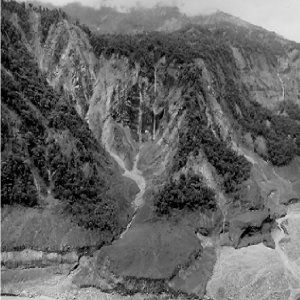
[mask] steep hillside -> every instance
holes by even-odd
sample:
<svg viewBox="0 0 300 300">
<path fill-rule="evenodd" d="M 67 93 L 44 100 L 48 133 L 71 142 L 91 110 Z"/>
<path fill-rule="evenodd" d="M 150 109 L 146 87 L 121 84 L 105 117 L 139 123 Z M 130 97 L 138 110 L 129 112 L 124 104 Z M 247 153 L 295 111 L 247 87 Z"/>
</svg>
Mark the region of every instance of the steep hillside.
<svg viewBox="0 0 300 300">
<path fill-rule="evenodd" d="M 65 12 L 83 24 L 87 24 L 92 31 L 104 34 L 136 34 L 153 31 L 172 32 L 183 28 L 190 24 L 201 25 L 213 33 L 215 37 L 223 42 L 227 41 L 233 52 L 237 64 L 240 69 L 240 73 L 252 96 L 258 102 L 264 106 L 285 114 L 293 115 L 294 103 L 300 96 L 298 92 L 299 80 L 299 44 L 287 40 L 277 34 L 246 22 L 238 18 L 219 11 L 210 15 L 200 15 L 193 17 L 189 17 L 181 13 L 177 7 L 157 5 L 153 8 L 146 9 L 138 6 L 125 12 L 120 12 L 113 8 L 104 6 L 97 10 L 77 3 L 72 3 L 60 8 Z M 34 2 L 37 6 L 42 4 L 38 2 Z M 295 108 L 299 113 L 299 106 Z"/>
<path fill-rule="evenodd" d="M 36 48 L 37 36 L 43 36 L 31 27 L 30 18 L 35 16 L 21 4 L 3 2 L 2 6 L 1 91 L 2 102 L 1 131 L 2 162 L 1 166 L 2 230 L 2 249 L 6 251 L 17 249 L 31 248 L 44 251 L 59 251 L 87 249 L 91 247 L 95 249 L 108 242 L 118 235 L 127 224 L 127 218 L 132 212 L 130 203 L 138 189 L 134 183 L 124 178 L 116 165 L 104 149 L 96 140 L 86 124 L 77 113 L 63 90 L 57 91 L 50 86 L 51 80 L 43 70 L 38 68 L 37 60 L 31 47 L 31 42 Z"/>
<path fill-rule="evenodd" d="M 148 297 L 201 298 L 207 293 L 216 299 L 235 297 L 239 299 L 268 299 L 274 294 L 252 294 L 259 279 L 252 274 L 259 273 L 263 279 L 269 271 L 275 279 L 281 274 L 283 285 L 276 287 L 281 299 L 287 299 L 299 291 L 298 252 L 280 253 L 278 237 L 274 235 L 277 219 L 283 217 L 300 198 L 300 166 L 299 79 L 297 69 L 300 62 L 299 45 L 285 40 L 260 28 L 232 22 L 228 16 L 213 17 L 203 25 L 189 25 L 177 31 L 130 35 L 100 35 L 92 33 L 87 27 L 73 21 L 62 11 L 30 7 L 12 2 L 3 2 L 2 33 L 2 114 L 3 124 L 2 175 L 4 204 L 2 222 L 2 246 L 6 252 L 3 261 L 4 267 L 12 269 L 19 265 L 27 267 L 34 266 L 32 252 L 8 252 L 27 248 L 44 251 L 56 251 L 57 261 L 79 262 L 67 278 L 69 288 L 96 287 L 104 291 L 130 295 L 140 293 Z M 293 218 L 289 245 L 296 245 L 297 217 L 290 217 L 290 210 L 287 218 Z M 91 250 L 78 260 L 78 256 L 62 256 L 69 250 Z M 242 253 L 249 257 L 259 256 L 249 271 Z M 36 266 L 51 266 L 51 259 L 45 253 Z M 11 288 L 9 271 L 3 286 Z M 21 288 L 18 275 L 14 275 L 15 287 Z M 234 261 L 236 257 L 245 267 L 242 271 Z M 265 263 L 276 267 L 258 270 Z M 266 290 L 267 282 L 262 282 L 261 290 Z"/>
<path fill-rule="evenodd" d="M 132 163 L 130 153 L 135 153 L 135 141 L 140 144 L 138 167 L 142 170 L 147 182 L 144 206 L 140 208 L 128 231 L 122 239 L 99 251 L 94 257 L 97 267 L 92 264 L 84 267 L 75 282 L 85 285 L 89 282 L 103 289 L 115 289 L 121 286 L 124 290 L 138 291 L 148 277 L 151 283 L 151 292 L 172 289 L 202 295 L 212 267 L 216 258 L 212 247 L 194 248 L 192 240 L 186 250 L 186 237 L 190 229 L 206 236 L 213 236 L 216 231 L 223 232 L 220 244 L 241 247 L 262 242 L 271 247 L 275 245 L 270 235 L 275 218 L 285 213 L 285 208 L 277 205 L 299 198 L 299 163 L 296 157 L 299 152 L 299 124 L 284 116 L 279 116 L 264 108 L 252 98 L 247 87 L 240 78 L 232 50 L 226 43 L 220 43 L 217 33 L 198 27 L 189 27 L 184 30 L 171 34 L 154 34 L 131 36 L 92 37 L 91 42 L 100 60 L 100 72 L 87 116 L 91 129 L 99 135 L 108 134 L 110 142 L 109 147 L 131 167 Z M 295 174 L 290 167 L 275 169 L 264 158 L 279 166 L 290 164 L 294 159 Z M 98 124 L 104 122 L 106 130 L 98 132 Z M 252 143 L 246 141 L 249 135 Z M 187 265 L 184 261 L 194 261 Z M 170 249 L 169 244 L 177 245 Z"/>
</svg>

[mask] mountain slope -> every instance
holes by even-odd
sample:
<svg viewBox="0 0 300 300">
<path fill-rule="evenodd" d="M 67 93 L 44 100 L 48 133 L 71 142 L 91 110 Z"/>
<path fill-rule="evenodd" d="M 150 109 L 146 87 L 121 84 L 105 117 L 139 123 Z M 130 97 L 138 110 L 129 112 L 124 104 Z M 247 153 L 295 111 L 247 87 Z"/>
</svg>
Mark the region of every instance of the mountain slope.
<svg viewBox="0 0 300 300">
<path fill-rule="evenodd" d="M 69 209 L 64 213 L 77 215 L 69 219 L 87 228 L 90 223 L 88 211 L 92 211 L 94 230 L 74 232 L 72 238 L 84 246 L 95 245 L 92 256 L 82 256 L 72 280 L 79 287 L 93 286 L 105 290 L 129 294 L 141 292 L 159 295 L 166 293 L 171 296 L 203 297 L 210 277 L 210 294 L 221 299 L 237 287 L 239 300 L 248 297 L 253 291 L 253 276 L 245 289 L 238 286 L 239 282 L 229 277 L 226 286 L 222 281 L 222 274 L 240 274 L 235 264 L 227 265 L 222 262 L 228 258 L 231 263 L 237 253 L 248 252 L 250 257 L 268 252 L 277 259 L 278 247 L 272 237 L 277 218 L 284 216 L 290 203 L 299 201 L 300 166 L 299 161 L 300 126 L 297 115 L 299 84 L 297 69 L 299 63 L 298 44 L 286 41 L 258 28 L 246 28 L 213 20 L 209 26 L 191 25 L 171 33 L 159 32 L 131 35 L 96 35 L 80 24 L 75 25 L 61 10 L 52 11 L 21 6 L 8 4 L 11 13 L 4 19 L 3 46 L 3 76 L 6 111 L 3 123 L 22 142 L 18 151 L 28 184 L 24 184 L 30 195 L 36 180 L 41 187 L 39 196 L 32 205 L 57 199 L 46 206 L 55 213 L 61 205 Z M 38 113 L 43 127 L 41 140 L 35 142 L 42 150 L 30 150 L 27 155 L 26 141 L 32 142 L 40 136 L 35 132 L 26 139 L 21 126 L 25 121 L 24 113 L 10 103 L 10 93 L 20 95 L 19 103 L 25 102 L 31 115 Z M 16 211 L 10 206 L 6 209 L 4 223 L 6 227 L 25 210 L 33 213 L 35 222 L 41 214 L 50 224 L 57 220 L 46 210 L 39 214 L 39 210 L 24 208 Z M 5 236 L 4 243 L 9 243 L 11 250 L 23 239 L 16 227 Z M 129 206 L 130 196 L 138 191 L 134 187 L 130 188 L 128 178 L 133 178 L 142 189 L 135 199 L 135 213 Z M 279 259 L 278 266 L 285 282 L 297 282 L 296 273 L 289 275 Z M 4 137 L 4 157 L 9 157 L 13 144 L 6 133 Z M 9 40 L 6 30 L 13 30 L 22 35 L 15 41 Z M 17 47 L 32 55 L 23 59 L 14 56 Z M 35 249 L 38 238 L 33 234 L 25 246 Z M 44 80 L 34 80 L 27 67 L 29 61 L 37 79 L 44 75 Z M 102 242 L 98 233 L 107 230 L 110 238 Z M 12 172 L 8 169 L 6 178 L 15 183 L 20 182 L 19 178 L 9 177 Z M 43 167 L 54 171 L 59 170 L 49 179 Z M 58 249 L 53 239 L 47 239 L 48 246 Z M 38 222 L 30 231 L 35 232 L 44 225 Z M 28 229 L 27 222 L 17 219 L 22 228 Z M 45 160 L 44 165 L 33 160 L 38 156 Z M 18 199 L 18 194 L 7 189 L 9 195 Z M 296 262 L 289 257 L 291 268 L 296 268 Z M 114 239 L 127 224 L 127 228 L 118 239 Z M 31 95 L 31 88 L 43 94 Z M 64 228 L 64 223 L 60 223 L 56 232 Z M 51 229 L 47 236 L 56 236 Z M 56 161 L 48 153 L 55 153 Z M 51 137 L 54 145 L 47 144 Z M 108 153 L 116 160 L 114 164 Z M 297 291 L 291 284 L 290 290 Z M 230 246 L 230 253 L 225 246 Z"/>
<path fill-rule="evenodd" d="M 298 92 L 299 80 L 299 44 L 287 40 L 273 32 L 270 32 L 260 27 L 253 25 L 233 16 L 219 11 L 210 15 L 201 15 L 193 17 L 188 17 L 180 12 L 177 7 L 172 7 L 158 6 L 148 9 L 137 7 L 125 13 L 118 12 L 115 8 L 103 7 L 98 10 L 83 6 L 77 3 L 72 3 L 61 8 L 71 16 L 79 19 L 82 23 L 86 23 L 92 30 L 99 33 L 136 34 L 144 32 L 155 31 L 171 32 L 183 28 L 189 24 L 197 24 L 203 26 L 213 33 L 216 39 L 221 39 L 223 43 L 227 40 L 235 56 L 236 62 L 241 70 L 241 75 L 245 84 L 246 84 L 255 100 L 267 107 L 275 110 L 279 109 L 280 113 L 286 113 L 294 108 L 293 102 L 300 97 Z M 253 55 L 249 56 L 250 50 Z"/>
<path fill-rule="evenodd" d="M 215 258 L 208 254 L 211 248 L 203 249 L 190 258 L 197 267 L 192 271 L 180 260 L 166 261 L 164 256 L 185 258 L 182 253 L 187 253 L 186 249 L 177 246 L 171 250 L 163 243 L 156 242 L 165 230 L 165 222 L 173 226 L 164 242 L 173 241 L 174 230 L 182 246 L 187 244 L 180 232 L 186 225 L 205 235 L 211 235 L 216 230 L 223 231 L 222 244 L 242 247 L 254 243 L 263 242 L 274 248 L 270 233 L 279 209 L 276 205 L 298 198 L 299 164 L 297 158 L 299 124 L 283 116 L 278 116 L 256 103 L 247 92 L 247 88 L 241 80 L 232 50 L 226 42 L 222 43 L 217 35 L 204 28 L 191 26 L 175 34 L 154 34 L 130 36 L 93 37 L 91 42 L 100 60 L 100 72 L 87 116 L 91 128 L 95 132 L 99 123 L 110 113 L 110 127 L 111 147 L 120 157 L 129 159 L 131 139 L 141 143 L 138 167 L 142 170 L 147 182 L 147 189 L 145 193 L 145 204 L 139 211 L 124 238 L 101 250 L 95 257 L 97 267 L 91 265 L 83 269 L 77 280 L 85 285 L 88 281 L 104 289 L 103 280 L 109 281 L 113 288 L 117 288 L 113 281 L 123 284 L 123 288 L 135 291 L 145 276 L 150 280 L 154 290 L 167 289 L 159 280 L 167 280 L 167 286 L 176 286 L 180 282 L 180 290 L 203 294 L 205 284 Z M 286 179 L 277 175 L 278 171 L 253 152 L 254 142 L 247 145 L 244 141 L 249 134 L 253 140 L 268 139 L 268 145 L 260 155 L 279 165 L 287 164 L 294 159 L 295 177 L 289 177 L 290 171 L 285 172 Z M 278 148 L 271 141 L 280 141 L 284 137 L 288 144 L 290 132 L 293 136 L 292 146 Z M 148 245 L 142 255 L 143 259 L 133 253 L 140 252 L 142 236 L 149 236 Z M 181 270 L 176 276 L 172 267 L 179 266 Z M 128 279 L 136 277 L 135 285 L 129 285 Z M 211 265 L 205 265 L 205 259 L 208 255 Z M 159 232 L 155 224 L 162 221 Z M 212 194 L 206 189 L 207 185 L 214 190 Z M 155 237 L 150 237 L 150 232 L 156 232 Z M 110 272 L 119 277 L 110 278 Z M 187 279 L 182 282 L 181 276 Z M 267 126 L 266 119 L 271 123 Z"/>
<path fill-rule="evenodd" d="M 126 224 L 128 214 L 131 210 L 130 201 L 135 188 L 131 192 L 129 180 L 125 181 L 109 156 L 96 140 L 84 122 L 69 103 L 65 94 L 56 92 L 48 83 L 44 73 L 39 69 L 27 39 L 31 40 L 34 33 L 28 22 L 30 11 L 20 4 L 3 2 L 2 28 L 2 62 L 1 66 L 2 126 L 1 136 L 2 140 L 2 188 L 1 192 L 3 209 L 2 224 L 2 247 L 6 250 L 33 247 L 39 250 L 63 251 L 68 248 L 98 247 L 114 238 Z M 17 229 L 10 215 L 19 215 L 18 209 L 29 217 L 18 217 L 18 222 L 25 222 L 23 231 L 19 232 L 23 237 L 19 240 L 14 237 Z M 67 228 L 63 234 L 52 224 L 49 229 L 42 226 L 43 222 L 52 222 L 51 214 L 55 220 L 59 217 L 63 219 L 57 222 Z M 33 238 L 35 218 L 40 216 L 40 237 Z M 78 241 L 72 239 L 71 229 L 77 231 Z M 85 235 L 99 236 L 87 243 Z M 27 209 L 17 206 L 14 213 L 9 207 L 16 205 L 33 208 Z M 55 233 L 48 243 L 44 244 L 44 239 L 53 234 L 52 229 Z M 84 242 L 80 242 L 81 230 Z M 115 181 L 116 187 L 110 183 Z M 26 26 L 20 22 L 25 22 Z"/>
</svg>

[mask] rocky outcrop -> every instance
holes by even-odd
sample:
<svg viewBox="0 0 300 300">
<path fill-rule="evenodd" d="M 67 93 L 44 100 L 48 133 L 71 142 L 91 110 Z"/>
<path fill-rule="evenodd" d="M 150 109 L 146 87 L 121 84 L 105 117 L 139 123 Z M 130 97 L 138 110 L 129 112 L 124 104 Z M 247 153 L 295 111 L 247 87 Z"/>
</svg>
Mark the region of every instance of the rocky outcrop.
<svg viewBox="0 0 300 300">
<path fill-rule="evenodd" d="M 274 249 L 267 248 L 263 244 L 236 249 L 225 247 L 221 248 L 218 254 L 218 260 L 215 266 L 212 277 L 207 286 L 207 295 L 215 299 L 221 300 L 225 298 L 244 299 L 250 298 L 255 299 L 266 299 L 270 298 L 285 299 L 296 299 L 299 292 L 300 286 L 299 268 L 298 264 L 299 258 L 299 240 L 297 237 L 299 233 L 299 205 L 290 205 L 286 216 L 277 220 L 277 224 L 272 234 L 275 244 Z M 283 222 L 286 225 L 282 226 Z"/>
<path fill-rule="evenodd" d="M 275 246 L 274 242 L 271 236 L 271 230 L 274 225 L 275 220 L 270 218 L 270 215 L 268 211 L 264 210 L 265 211 L 251 211 L 237 215 L 230 220 L 229 227 L 228 236 L 232 246 L 233 245 L 236 248 L 242 247 L 263 242 L 269 247 L 274 248 Z"/>
</svg>

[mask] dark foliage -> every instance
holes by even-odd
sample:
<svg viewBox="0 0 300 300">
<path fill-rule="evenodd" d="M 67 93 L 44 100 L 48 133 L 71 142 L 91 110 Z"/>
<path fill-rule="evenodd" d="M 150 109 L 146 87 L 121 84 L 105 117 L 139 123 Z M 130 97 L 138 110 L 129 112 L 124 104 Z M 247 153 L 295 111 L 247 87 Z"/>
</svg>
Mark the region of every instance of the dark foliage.
<svg viewBox="0 0 300 300">
<path fill-rule="evenodd" d="M 186 174 L 188 175 L 181 174 L 179 181 L 171 180 L 165 184 L 161 190 L 156 197 L 155 201 L 156 211 L 160 214 L 169 214 L 173 209 L 182 210 L 193 211 L 197 209 L 206 210 L 212 210 L 216 209 L 216 202 L 215 195 L 213 190 L 204 185 L 201 179 L 196 175 Z"/>
<path fill-rule="evenodd" d="M 226 192 L 230 193 L 238 190 L 240 184 L 250 177 L 251 165 L 244 157 L 238 154 L 226 145 L 226 143 L 219 139 L 213 134 L 212 130 L 208 128 L 205 114 L 200 111 L 194 99 L 187 99 L 188 103 L 187 123 L 186 128 L 180 131 L 178 150 L 174 158 L 173 170 L 176 171 L 185 166 L 189 155 L 192 154 L 196 157 L 201 149 L 203 150 L 208 160 L 215 168 L 217 172 L 223 179 L 223 184 Z"/>
<path fill-rule="evenodd" d="M 281 107 L 279 107 L 279 111 L 285 111 L 288 116 L 288 117 L 292 119 L 300 122 L 300 106 L 291 101 L 284 101 L 286 102 L 282 103 Z"/>
<path fill-rule="evenodd" d="M 210 31 L 198 26 L 196 35 L 191 34 L 188 29 L 172 33 L 152 33 L 136 35 L 100 35 L 93 34 L 91 38 L 91 43 L 95 52 L 99 56 L 102 54 L 109 58 L 113 54 L 127 56 L 132 63 L 139 62 L 147 76 L 153 77 L 154 68 L 153 66 L 161 57 L 165 56 L 167 61 L 167 66 L 171 62 L 177 62 L 178 65 L 182 64 L 193 63 L 193 59 L 198 58 L 202 58 L 206 60 L 215 73 L 214 65 L 221 59 L 226 57 L 229 50 L 226 46 L 216 42 Z"/>
<path fill-rule="evenodd" d="M 78 20 L 76 20 L 75 22 L 75 26 L 76 25 L 84 31 L 88 36 L 89 38 L 92 34 L 92 33 L 90 29 L 87 25 L 83 24 L 80 24 Z"/>
<path fill-rule="evenodd" d="M 28 23 L 29 13 L 27 9 L 26 11 L 25 5 L 25 1 L 21 4 L 15 1 L 1 1 L 1 14 L 5 14 L 7 18 L 10 14 L 16 13 L 18 17 L 18 24 L 25 34 L 28 40 L 31 36 L 31 30 L 29 22 Z"/>
<path fill-rule="evenodd" d="M 34 59 L 25 46 L 22 40 L 20 31 L 11 23 L 2 10 L 1 29 L 1 54 L 2 58 L 1 71 L 1 88 L 2 110 L 1 122 L 2 128 L 1 134 L 2 166 L 1 187 L 2 205 L 8 205 L 19 204 L 27 206 L 34 206 L 38 204 L 40 197 L 47 197 L 48 192 L 63 202 L 65 208 L 65 212 L 72 215 L 75 222 L 87 228 L 100 228 L 114 233 L 118 228 L 118 210 L 117 201 L 113 195 L 108 178 L 109 171 L 105 151 L 100 147 L 86 124 L 69 104 L 66 98 L 58 93 L 49 86 L 44 75 L 39 69 Z M 10 1 L 3 4 L 4 8 L 12 13 L 18 10 L 18 15 L 25 15 L 29 9 L 25 5 Z"/>
<path fill-rule="evenodd" d="M 33 206 L 37 205 L 37 194 L 33 176 L 27 162 L 20 158 L 16 155 L 11 155 L 2 162 L 1 167 L 1 205 L 6 205 L 19 204 L 29 206 Z"/>
<path fill-rule="evenodd" d="M 23 36 L 10 21 L 10 14 L 17 13 L 19 26 L 24 31 L 26 39 L 30 40 L 30 24 L 28 20 L 28 12 L 32 9 L 13 1 L 2 1 L 1 38 L 2 43 L 1 88 L 3 110 L 1 139 L 2 161 L 2 204 L 20 204 L 32 206 L 37 204 L 39 195 L 36 186 L 42 182 L 50 192 L 64 203 L 66 212 L 73 214 L 75 222 L 88 228 L 104 228 L 114 231 L 117 226 L 117 202 L 109 186 L 108 180 L 105 175 L 109 172 L 104 159 L 100 159 L 95 153 L 106 155 L 93 137 L 86 124 L 63 96 L 56 92 L 48 85 L 44 75 L 39 69 L 34 59 L 22 42 Z M 187 125 L 180 133 L 178 151 L 174 157 L 174 172 L 185 166 L 190 153 L 196 156 L 201 148 L 222 179 L 225 191 L 229 193 L 236 192 L 242 182 L 249 178 L 251 166 L 247 160 L 229 148 L 220 136 L 215 136 L 208 124 L 204 113 L 196 100 L 200 93 L 205 100 L 207 91 L 202 79 L 202 69 L 195 66 L 195 59 L 202 58 L 211 72 L 213 85 L 220 103 L 229 109 L 233 117 L 245 132 L 251 132 L 253 137 L 263 136 L 267 140 L 268 158 L 274 165 L 279 166 L 289 164 L 295 155 L 300 155 L 300 130 L 299 119 L 292 109 L 286 106 L 285 110 L 290 117 L 279 116 L 251 101 L 246 88 L 241 85 L 232 52 L 227 43 L 234 41 L 234 46 L 240 49 L 242 53 L 263 53 L 271 65 L 276 64 L 276 55 L 281 54 L 283 49 L 272 34 L 266 36 L 267 43 L 261 39 L 259 30 L 252 30 L 250 35 L 243 28 L 238 30 L 231 24 L 226 24 L 222 27 L 189 26 L 174 33 L 151 33 L 133 36 L 125 35 L 105 35 L 99 36 L 91 33 L 87 27 L 75 22 L 90 37 L 90 41 L 97 56 L 103 55 L 108 58 L 114 55 L 127 57 L 132 66 L 138 62 L 141 66 L 141 71 L 150 81 L 154 81 L 155 63 L 162 57 L 166 58 L 165 68 L 173 62 L 180 70 L 176 84 L 182 87 L 182 94 L 186 99 L 183 110 L 187 110 Z M 182 209 L 215 208 L 214 193 L 204 185 L 198 177 L 188 175 L 176 182 L 171 180 L 157 196 L 156 206 L 160 213 L 168 213 L 171 208 Z M 134 86 L 117 108 L 111 111 L 112 116 L 128 125 L 134 122 L 134 114 L 127 102 L 136 102 L 138 92 Z M 46 40 L 51 26 L 68 18 L 61 10 L 38 9 L 41 15 L 41 24 L 42 44 Z M 54 56 L 57 63 L 62 51 L 64 38 L 57 43 Z M 175 83 L 166 76 L 166 82 Z"/>
<path fill-rule="evenodd" d="M 65 12 L 64 12 L 60 9 L 49 10 L 48 8 L 42 8 L 44 9 L 40 9 L 41 21 L 41 43 L 44 44 L 46 40 L 51 26 L 55 26 L 58 22 L 62 21 L 65 19 L 67 19 L 67 16 Z"/>
</svg>

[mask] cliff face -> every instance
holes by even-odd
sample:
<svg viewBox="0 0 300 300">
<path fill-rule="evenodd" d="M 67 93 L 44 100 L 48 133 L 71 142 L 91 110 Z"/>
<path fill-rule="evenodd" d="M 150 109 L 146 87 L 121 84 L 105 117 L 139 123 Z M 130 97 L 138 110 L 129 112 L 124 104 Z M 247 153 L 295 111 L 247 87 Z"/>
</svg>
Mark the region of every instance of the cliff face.
<svg viewBox="0 0 300 300">
<path fill-rule="evenodd" d="M 6 251 L 29 248 L 41 251 L 62 251 L 92 247 L 94 256 L 81 258 L 77 274 L 72 281 L 79 286 L 95 286 L 107 291 L 116 290 L 127 293 L 142 292 L 203 295 L 222 246 L 242 247 L 262 243 L 272 248 L 276 247 L 270 234 L 276 225 L 275 220 L 286 213 L 286 206 L 292 201 L 298 201 L 300 193 L 300 142 L 299 117 L 291 112 L 299 110 L 299 46 L 257 28 L 239 27 L 235 32 L 230 23 L 207 22 L 207 27 L 191 26 L 174 33 L 156 33 L 131 37 L 95 36 L 68 21 L 59 11 L 54 21 L 45 22 L 45 12 L 26 8 L 30 37 L 20 28 L 23 43 L 45 76 L 47 84 L 53 88 L 67 108 L 55 106 L 50 119 L 46 112 L 43 116 L 47 138 L 43 138 L 43 151 L 50 151 L 46 140 L 52 138 L 60 145 L 61 160 L 71 161 L 62 167 L 61 178 L 73 178 L 64 185 L 53 178 L 43 180 L 43 169 L 34 162 L 34 155 L 21 150 L 23 161 L 29 160 L 30 171 L 46 192 L 41 192 L 37 200 L 44 209 L 7 207 L 3 210 L 2 225 L 2 245 Z M 98 191 L 95 186 L 102 186 L 101 193 L 107 201 L 100 201 L 93 193 L 80 196 L 63 192 L 71 186 L 75 188 L 82 185 L 86 191 Z M 63 128 L 52 125 L 69 119 L 68 112 L 72 108 L 77 122 L 86 127 L 80 138 L 75 134 L 78 129 L 71 121 Z M 6 121 L 11 131 L 18 132 L 16 125 L 9 123 L 7 115 L 17 120 L 22 119 L 11 104 L 5 102 Z M 23 254 L 13 253 L 4 256 L 7 267 L 21 264 Z M 57 214 L 67 199 L 70 203 L 67 218 L 61 220 Z M 6 21 L 17 28 L 21 17 L 13 12 Z M 36 253 L 36 266 L 47 265 L 47 255 Z M 104 217 L 110 219 L 117 218 L 118 223 L 97 223 Z M 9 77 L 15 70 L 2 65 L 3 72 Z M 94 208 L 97 220 L 84 220 Z M 9 142 L 5 142 L 4 157 L 9 157 Z M 48 158 L 46 166 L 55 173 L 55 167 Z M 31 107 L 38 107 L 24 90 Z M 85 226 L 89 221 L 99 227 L 90 229 Z M 91 144 L 78 145 L 86 136 Z M 79 259 L 70 253 L 71 263 Z M 61 110 L 65 115 L 53 118 Z M 84 206 L 93 198 L 92 206 Z M 70 167 L 74 171 L 70 176 L 67 171 Z M 71 215 L 80 216 L 81 223 Z M 79 175 L 81 181 L 73 183 Z M 45 23 L 48 29 L 44 35 Z M 89 130 L 94 134 L 89 138 Z M 96 205 L 105 202 L 100 208 Z"/>
</svg>

